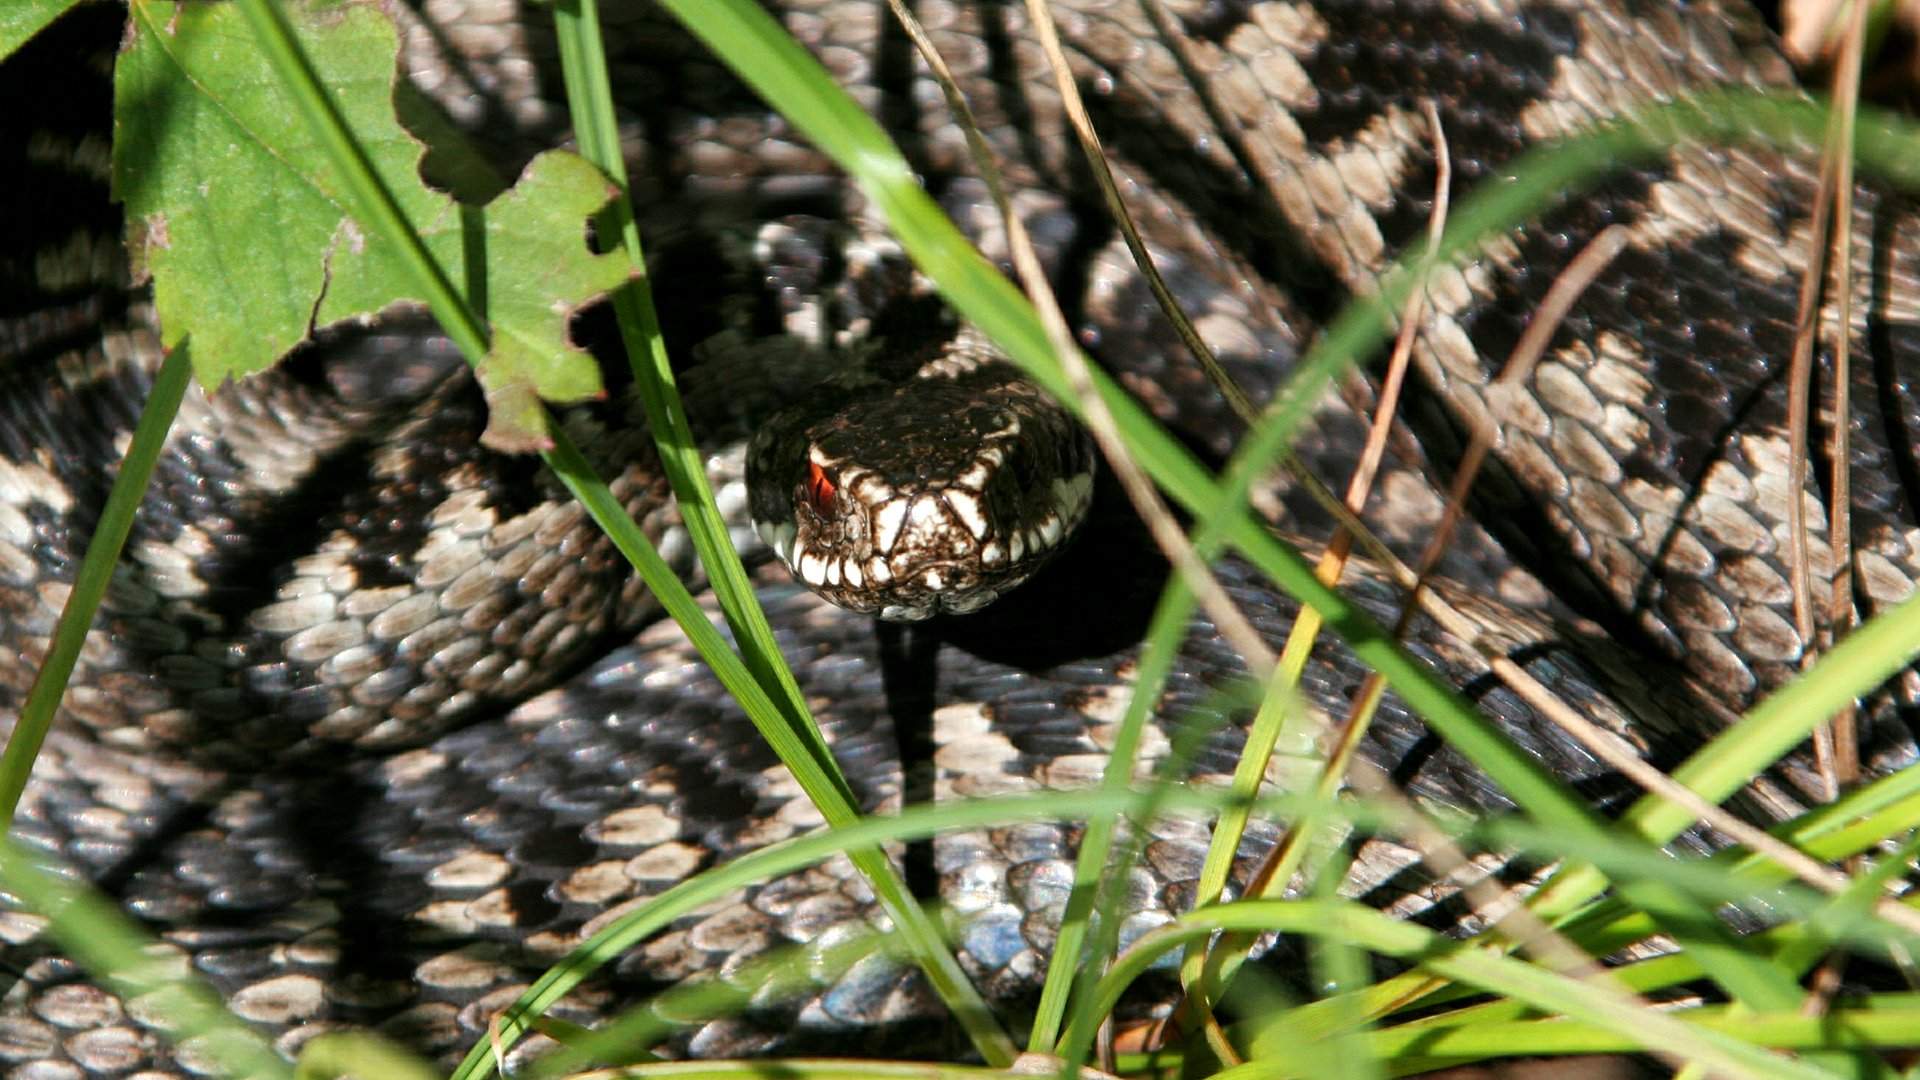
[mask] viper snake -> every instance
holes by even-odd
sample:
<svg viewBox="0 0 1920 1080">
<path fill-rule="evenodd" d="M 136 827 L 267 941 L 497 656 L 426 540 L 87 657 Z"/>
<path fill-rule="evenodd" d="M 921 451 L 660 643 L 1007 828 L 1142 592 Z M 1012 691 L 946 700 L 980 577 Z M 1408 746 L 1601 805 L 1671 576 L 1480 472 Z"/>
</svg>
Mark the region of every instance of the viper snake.
<svg viewBox="0 0 1920 1080">
<path fill-rule="evenodd" d="M 20 841 L 103 888 L 289 1055 L 323 1031 L 370 1027 L 433 1059 L 460 1055 L 530 980 L 611 918 L 671 884 L 819 823 L 746 720 L 584 515 L 534 463 L 477 449 L 485 409 L 449 345 L 399 317 L 324 333 L 278 373 L 189 398 L 15 827 Z M 1814 601 L 1832 606 L 1822 491 L 1788 484 L 1786 367 L 1809 244 L 1815 157 L 1690 142 L 1508 232 L 1430 283 L 1406 425 L 1365 520 L 1406 558 L 1434 527 L 1467 420 L 1494 419 L 1502 438 L 1437 584 L 1515 660 L 1658 763 L 1669 763 L 1796 674 L 1807 647 L 1793 618 L 1785 506 L 1803 496 L 1812 513 Z M 1393 256 L 1424 235 L 1437 171 L 1425 105 L 1441 118 L 1455 192 L 1495 183 L 1527 148 L 1689 89 L 1794 83 L 1760 17 L 1736 0 L 1196 0 L 1165 3 L 1165 25 L 1135 0 L 1057 0 L 1061 35 L 1155 262 L 1235 379 L 1264 399 L 1347 300 L 1376 292 Z M 724 504 L 763 515 L 741 472 L 785 438 L 766 419 L 822 378 L 844 399 L 856 357 L 991 352 L 940 305 L 844 178 L 665 17 L 648 8 L 611 14 L 607 31 L 655 292 Z M 1078 477 L 1088 451 L 1067 435 L 1019 543 L 1059 549 L 1050 565 L 982 610 L 969 598 L 927 622 L 885 626 L 767 573 L 759 589 L 780 643 L 864 807 L 1095 783 L 1139 668 L 1138 642 L 1167 571 L 1117 492 Z M 108 212 L 99 142 L 37 138 L 12 117 L 4 140 L 29 194 L 7 196 L 0 407 L 0 705 L 17 710 L 158 359 L 155 317 L 143 293 L 96 287 L 120 271 L 118 251 L 60 230 Z M 1238 427 L 1162 317 L 1099 202 L 1019 5 L 952 1 L 917 5 L 992 143 L 1083 345 L 1204 458 L 1225 460 Z M 1863 184 L 1855 204 L 1851 596 L 1862 618 L 1905 598 L 1920 570 L 1913 371 L 1920 234 L 1907 202 Z M 901 852 L 910 880 L 942 902 L 964 966 L 990 1000 L 1011 1008 L 1037 991 L 1071 884 L 1079 825 L 1048 821 L 945 835 Z M 730 973 L 781 943 L 837 941 L 876 920 L 872 891 L 841 859 L 718 900 L 624 955 L 552 1014 L 581 1024 L 699 973 Z M 539 15 L 449 2 L 406 20 L 402 69 L 509 169 L 564 136 L 551 41 Z M 781 0 L 779 17 L 896 137 L 931 194 L 997 260 L 1006 240 L 953 122 L 878 0 Z M 171 1048 L 148 1009 L 99 988 L 43 938 L 39 917 L 0 914 L 13 983 L 0 1008 L 0 1060 L 32 1076 L 198 1072 L 194 1047 Z M 807 1048 L 940 1050 L 939 1004 L 908 966 L 877 955 L 789 1000 L 690 1027 L 674 1050 L 713 1057 Z M 1482 653 L 1421 619 L 1405 647 L 1449 677 L 1544 768 L 1604 809 L 1623 806 L 1635 787 L 1489 676 Z M 1158 762 L 1195 712 L 1226 721 L 1184 754 L 1196 782 L 1232 774 L 1246 717 L 1218 691 L 1245 670 L 1207 621 L 1194 621 L 1157 708 L 1147 756 Z M 670 562 L 692 574 L 691 557 L 648 442 L 619 392 L 563 417 Z M 1420 800 L 1477 813 L 1509 809 L 1509 800 L 1390 694 L 1361 751 Z M 1207 826 L 1173 815 L 1144 826 L 1119 936 L 1129 942 L 1192 906 Z M 1529 386 L 1490 393 L 1491 375 L 1571 256 L 1609 224 L 1627 229 L 1627 248 L 1576 301 Z M 1477 917 L 1391 843 L 1361 847 L 1348 893 L 1457 931 Z M 893 479 L 818 434 L 787 484 L 808 512 Z M 1355 379 L 1321 409 L 1295 451 L 1318 476 L 1344 477 L 1371 390 Z M 1861 756 L 1875 775 L 1912 761 L 1904 681 L 1864 711 Z M 1305 667 L 1302 701 L 1339 717 L 1366 673 L 1341 643 L 1326 641 Z M 761 524 L 767 542 L 826 594 L 868 584 L 877 563 L 796 551 L 797 526 Z M 1277 647 L 1297 607 L 1241 561 L 1217 567 L 1227 594 Z M 1014 516 L 979 478 L 947 488 L 937 533 L 961 543 L 977 518 Z M 1748 813 L 1779 817 L 1820 794 L 1797 757 L 1749 793 Z M 1325 534 L 1327 513 L 1291 483 L 1260 496 L 1287 534 Z M 121 17 L 95 8 L 68 16 L 28 47 L 55 58 Z M 1391 624 L 1402 596 L 1384 574 L 1361 567 L 1343 587 L 1361 609 Z M 933 520 L 932 502 L 874 511 L 868 538 Z M 917 617 L 943 606 L 916 592 L 850 606 Z M 1281 826 L 1254 820 L 1241 853 L 1243 874 L 1272 847 Z M 80 89 L 76 128 L 105 131 L 104 105 Z M 1125 1015 L 1152 1016 L 1168 999 L 1150 987 Z M 552 1045 L 535 1037 L 507 1055 L 510 1069 Z M 743 517 L 735 539 L 767 564 Z"/>
</svg>

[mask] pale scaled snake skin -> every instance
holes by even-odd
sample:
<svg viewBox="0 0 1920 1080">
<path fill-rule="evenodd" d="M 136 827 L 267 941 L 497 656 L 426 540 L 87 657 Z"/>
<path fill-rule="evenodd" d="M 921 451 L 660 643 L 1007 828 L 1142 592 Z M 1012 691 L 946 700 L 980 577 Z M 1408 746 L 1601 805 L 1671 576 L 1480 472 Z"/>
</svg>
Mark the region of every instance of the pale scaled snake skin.
<svg viewBox="0 0 1920 1080">
<path fill-rule="evenodd" d="M 528 982 L 625 904 L 818 821 L 673 626 L 657 624 L 607 547 L 534 465 L 474 453 L 478 413 L 448 348 L 402 325 L 329 340 L 288 374 L 190 401 L 20 818 L 18 838 L 101 886 L 290 1055 L 318 1032 L 368 1026 L 442 1062 L 463 1053 Z M 1490 373 L 1569 256 L 1606 223 L 1625 223 L 1632 243 L 1579 302 L 1508 422 L 1482 502 L 1493 531 L 1465 534 L 1443 572 L 1528 669 L 1664 763 L 1786 678 L 1800 658 L 1785 573 L 1784 380 L 1814 166 L 1756 150 L 1690 147 L 1550 213 L 1438 282 L 1416 359 L 1419 413 L 1483 412 Z M 1268 393 L 1325 319 L 1424 230 L 1434 171 L 1421 101 L 1438 106 L 1462 193 L 1525 147 L 1651 98 L 1706 84 L 1783 85 L 1793 78 L 1756 13 L 1737 3 L 1415 0 L 1168 2 L 1178 33 L 1162 39 L 1133 0 L 1060 0 L 1060 28 L 1152 250 L 1204 334 L 1256 396 Z M 938 318 L 836 173 L 660 14 L 644 7 L 608 18 L 640 213 L 676 352 L 704 364 L 688 378 L 699 422 L 737 425 L 789 391 L 721 376 L 748 356 L 775 370 Z M 1091 527 L 1047 572 L 981 614 L 888 630 L 769 575 L 761 593 L 789 659 L 864 804 L 1085 784 L 1097 777 L 1128 691 L 1137 640 L 1164 571 L 1105 491 Z M 9 196 L 0 434 L 0 705 L 17 709 L 148 375 L 157 340 L 143 300 L 88 291 L 113 255 L 54 232 Z M 970 95 L 1088 347 L 1200 451 L 1222 457 L 1236 430 L 1148 299 L 1079 163 L 1019 4 L 920 3 L 918 9 Z M 1863 187 L 1856 205 L 1854 594 L 1863 615 L 1906 596 L 1920 567 L 1910 391 L 1920 238 L 1904 204 Z M 1035 824 L 941 838 L 901 853 L 910 881 L 945 902 L 968 972 L 1012 1016 L 1038 986 L 1071 873 L 1075 827 Z M 0 1004 L 0 1063 L 29 1077 L 187 1073 L 205 1067 L 41 940 L 36 917 L 0 914 L 11 984 Z M 506 169 L 565 132 L 544 13 L 445 3 L 407 33 L 406 70 L 460 122 L 494 141 Z M 866 885 L 838 861 L 718 902 L 629 954 L 554 1014 L 581 1023 L 701 972 L 729 971 L 779 942 L 831 940 L 874 917 Z M 1001 233 L 950 122 L 879 2 L 800 0 L 776 5 L 786 23 L 895 135 L 935 196 L 997 258 Z M 932 994 L 905 968 L 876 959 L 796 1002 L 693 1027 L 675 1052 L 726 1055 L 802 1049 L 950 1051 Z M 1448 674 L 1542 765 L 1605 807 L 1633 789 L 1490 679 L 1473 650 L 1422 624 L 1407 647 Z M 1390 696 L 1364 751 L 1418 797 L 1494 810 L 1504 799 Z M 1191 819 L 1158 822 L 1130 883 L 1127 939 L 1190 904 L 1207 831 Z M 644 444 L 610 403 L 569 418 L 621 475 L 614 488 L 676 559 L 687 560 Z M 1358 859 L 1354 893 L 1440 925 L 1470 923 L 1388 844 Z M 1240 665 L 1208 624 L 1194 625 L 1149 749 Z M 1440 503 L 1418 464 L 1388 470 L 1369 520 L 1407 554 L 1433 525 Z M 31 143 L 10 125 L 5 150 L 75 199 L 104 193 L 99 143 Z M 1913 758 L 1900 682 L 1870 714 L 1862 755 L 1880 772 Z M 1358 421 L 1332 401 L 1300 448 L 1320 474 L 1342 482 Z M 1324 644 L 1304 679 L 1309 702 L 1337 715 L 1364 675 L 1336 643 Z M 1232 560 L 1219 568 L 1229 593 L 1277 643 L 1294 607 Z M 1229 773 L 1240 735 L 1230 723 L 1193 761 L 1201 779 Z M 1779 813 L 1814 782 L 1790 765 L 1750 810 Z M 1364 572 L 1348 585 L 1365 609 L 1390 622 L 1398 595 Z M 1325 525 L 1307 501 L 1278 491 L 1289 531 Z M 1272 843 L 1278 826 L 1256 822 L 1242 856 L 1250 864 Z M 33 48 L 73 48 L 69 21 Z M 81 13 L 112 40 L 117 11 Z"/>
</svg>

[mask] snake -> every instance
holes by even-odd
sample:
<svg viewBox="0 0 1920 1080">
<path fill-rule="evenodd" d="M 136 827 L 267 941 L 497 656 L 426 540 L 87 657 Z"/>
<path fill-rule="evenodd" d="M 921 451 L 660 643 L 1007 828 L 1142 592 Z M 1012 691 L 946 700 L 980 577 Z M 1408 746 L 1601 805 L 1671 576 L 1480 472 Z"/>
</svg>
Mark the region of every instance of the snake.
<svg viewBox="0 0 1920 1080">
<path fill-rule="evenodd" d="M 609 920 L 680 880 L 821 823 L 747 720 L 557 482 L 528 460 L 478 450 L 484 404 L 445 340 L 400 316 L 323 333 L 276 374 L 189 396 L 15 826 L 18 841 L 106 892 L 286 1056 L 328 1031 L 370 1028 L 435 1061 L 459 1056 L 536 975 Z M 932 295 L 856 189 L 662 14 L 612 11 L 606 27 L 654 285 L 722 504 L 743 511 L 736 539 L 760 565 L 784 555 L 800 580 L 756 577 L 776 637 L 864 808 L 1095 783 L 1123 715 L 1166 564 L 1077 437 L 1019 515 L 964 463 L 931 500 L 834 438 L 833 420 L 767 418 L 823 380 L 840 399 L 872 387 L 853 359 L 881 352 L 953 382 L 1000 361 Z M 1412 354 L 1414 400 L 1365 520 L 1408 558 L 1443 513 L 1439 486 L 1472 422 L 1498 426 L 1497 460 L 1434 581 L 1505 653 L 1660 764 L 1791 678 L 1812 646 L 1793 620 L 1785 506 L 1801 497 L 1824 538 L 1819 491 L 1789 483 L 1786 376 L 1817 167 L 1813 153 L 1687 142 L 1498 236 L 1432 280 Z M 1206 341 L 1256 400 L 1270 396 L 1345 302 L 1377 292 L 1393 256 L 1424 236 L 1439 166 L 1425 107 L 1439 118 L 1454 190 L 1496 183 L 1527 149 L 1697 88 L 1795 86 L 1770 29 L 1745 3 L 1614 0 L 1060 0 L 1052 13 L 1150 253 Z M 151 299 L 119 282 L 124 254 L 48 209 L 108 215 L 100 140 L 7 130 L 4 150 L 47 203 L 8 195 L 0 440 L 0 705 L 18 708 L 161 351 Z M 980 119 L 1083 346 L 1203 458 L 1225 461 L 1238 426 L 1157 309 L 1073 147 L 1054 82 L 1019 5 L 949 0 L 916 6 Z M 1913 462 L 1916 220 L 1899 197 L 1863 183 L 1855 202 L 1852 512 L 1849 596 L 1863 617 L 1905 598 L 1920 570 Z M 900 853 L 916 890 L 939 898 L 968 976 L 1010 1014 L 1037 991 L 1072 883 L 1077 823 L 1030 822 L 945 835 Z M 624 955 L 551 1015 L 590 1024 L 661 988 L 734 970 L 783 943 L 829 943 L 877 923 L 871 888 L 840 858 L 715 901 Z M 205 1048 L 169 1043 L 151 1009 L 92 982 L 28 910 L 0 914 L 12 984 L 0 1005 L 0 1061 L 36 1076 L 201 1072 Z M 934 198 L 993 259 L 1007 240 L 953 122 L 877 1 L 783 0 L 770 6 L 794 35 L 888 127 Z M 509 169 L 564 135 L 549 31 L 507 5 L 407 18 L 402 70 Z M 908 964 L 876 954 L 789 1000 L 687 1026 L 673 1052 L 718 1057 L 795 1050 L 947 1052 L 939 1002 Z M 1479 646 L 1417 618 L 1404 648 L 1451 679 L 1540 764 L 1604 809 L 1633 796 L 1633 785 L 1489 675 Z M 1246 718 L 1218 692 L 1246 667 L 1207 618 L 1194 619 L 1154 713 L 1148 759 L 1165 761 L 1184 716 L 1220 719 L 1182 758 L 1195 783 L 1232 774 Z M 696 572 L 652 449 L 619 388 L 559 420 L 612 474 L 612 490 L 678 570 Z M 1422 801 L 1486 814 L 1512 808 L 1508 798 L 1390 694 L 1361 752 Z M 1144 825 L 1119 936 L 1130 941 L 1191 907 L 1206 848 L 1206 823 L 1173 816 Z M 1492 374 L 1574 252 L 1612 224 L 1629 242 L 1574 304 L 1529 384 L 1493 391 Z M 1402 847 L 1363 846 L 1346 889 L 1398 914 L 1461 930 L 1475 918 Z M 875 554 L 812 545 L 878 542 L 884 517 L 965 548 L 949 570 L 900 574 L 910 589 L 866 601 Z M 1343 476 L 1373 391 L 1354 380 L 1324 404 L 1295 450 L 1310 471 Z M 1282 641 L 1299 608 L 1238 559 L 1217 565 L 1222 591 L 1271 642 Z M 1367 673 L 1343 643 L 1324 641 L 1301 675 L 1304 703 L 1338 716 Z M 1913 760 L 1900 680 L 1865 715 L 1861 756 L 1878 773 Z M 992 510 L 1053 556 L 1023 584 L 994 575 L 975 520 Z M 49 29 L 1 74 L 118 30 L 118 11 L 83 8 Z M 1275 482 L 1260 500 L 1290 533 L 1326 528 L 1328 515 L 1293 483 Z M 1388 574 L 1359 566 L 1342 588 L 1358 608 L 1390 623 L 1404 598 Z M 1754 811 L 1779 817 L 1818 795 L 1820 777 L 1789 760 Z M 1248 866 L 1274 845 L 1281 825 L 1256 818 L 1241 849 Z M 949 577 L 986 578 L 991 603 L 938 598 Z M 1831 605 L 1832 545 L 1813 545 L 1816 601 Z M 778 498 L 752 493 L 744 473 L 796 442 L 772 467 Z M 829 524 L 825 511 L 859 494 L 860 528 Z M 552 1047 L 533 1036 L 506 1054 L 509 1071 Z M 981 434 L 1032 424 L 990 404 Z M 1167 997 L 1146 993 L 1128 1016 L 1164 1015 Z"/>
</svg>

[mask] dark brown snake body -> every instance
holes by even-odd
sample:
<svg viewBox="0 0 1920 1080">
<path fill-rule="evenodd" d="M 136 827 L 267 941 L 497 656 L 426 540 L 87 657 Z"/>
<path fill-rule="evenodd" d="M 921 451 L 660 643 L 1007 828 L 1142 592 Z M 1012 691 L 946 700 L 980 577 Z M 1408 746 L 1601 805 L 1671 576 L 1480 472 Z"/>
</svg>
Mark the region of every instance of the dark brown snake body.
<svg viewBox="0 0 1920 1080">
<path fill-rule="evenodd" d="M 460 1055 L 532 978 L 617 911 L 695 873 L 818 821 L 671 624 L 633 633 L 649 613 L 608 547 L 533 465 L 453 450 L 481 419 L 445 348 L 393 328 L 323 343 L 291 375 L 193 400 L 21 815 L 19 839 L 100 884 L 289 1054 L 323 1031 L 370 1026 L 435 1059 Z M 1451 591 L 1538 676 L 1666 762 L 1798 669 L 1786 568 L 1784 386 L 1814 173 L 1810 157 L 1690 145 L 1552 211 L 1436 281 L 1416 360 L 1426 412 L 1487 413 L 1489 377 L 1568 258 L 1608 223 L 1630 229 L 1630 247 L 1579 300 L 1530 386 L 1502 404 L 1501 473 L 1481 485 L 1485 521 L 1448 558 Z M 1133 0 L 1073 0 L 1054 5 L 1079 78 L 1158 263 L 1234 375 L 1266 394 L 1324 321 L 1423 234 L 1435 171 L 1422 103 L 1438 106 L 1459 193 L 1493 181 L 1522 149 L 1648 100 L 1714 84 L 1784 86 L 1792 77 L 1756 15 L 1740 3 L 1198 0 L 1171 4 L 1164 34 Z M 782 583 L 762 589 L 782 645 L 865 805 L 1086 784 L 1097 779 L 1129 690 L 1136 642 L 1165 571 L 1105 492 L 1092 531 L 1031 584 L 981 614 L 888 632 Z M 611 20 L 615 81 L 632 123 L 636 199 L 675 349 L 725 372 L 741 355 L 812 360 L 926 310 L 907 269 L 833 170 L 660 15 L 647 10 Z M 44 236 L 0 265 L 10 283 L 0 405 L 0 704 L 17 708 L 142 389 L 156 338 L 141 301 L 97 302 L 30 267 Z M 919 4 L 1018 190 L 1017 198 L 1091 351 L 1204 452 L 1225 454 L 1234 429 L 1148 298 L 1081 165 L 1019 4 Z M 1863 187 L 1857 204 L 1852 594 L 1863 617 L 1909 594 L 1920 571 L 1913 449 L 1919 223 L 1902 200 Z M 1012 1005 L 1036 990 L 1070 881 L 1077 826 L 1035 823 L 943 838 L 904 853 L 910 875 L 949 908 L 964 963 L 991 999 Z M 832 940 L 875 917 L 867 886 L 839 861 L 719 901 L 633 952 L 555 1012 L 580 1023 L 700 972 L 730 971 L 777 943 Z M 41 939 L 36 916 L 0 914 L 14 985 L 0 1005 L 0 1061 L 33 1077 L 194 1070 L 195 1051 L 170 1049 L 145 1008 L 99 989 Z M 940 202 L 997 258 L 1003 241 L 958 135 L 878 2 L 801 0 L 777 5 L 789 26 L 889 127 Z M 561 137 L 564 121 L 537 91 L 559 84 L 541 21 L 488 11 L 407 37 L 407 70 L 462 123 L 500 138 L 503 163 Z M 906 967 L 874 957 L 803 1001 L 697 1026 L 679 1046 L 697 1055 L 906 1042 L 925 1053 L 937 1001 Z M 1407 647 L 1442 669 L 1551 771 L 1606 806 L 1631 795 L 1627 784 L 1489 678 L 1477 652 L 1422 623 Z M 1390 697 L 1365 750 L 1419 797 L 1477 810 L 1507 802 Z M 1189 906 L 1207 832 L 1191 820 L 1156 823 L 1131 888 L 1124 940 Z M 642 437 L 609 405 L 570 418 L 623 472 L 614 489 L 674 553 L 673 517 Z M 1389 470 L 1369 518 L 1393 546 L 1415 550 L 1440 510 L 1423 468 L 1448 466 L 1447 423 L 1424 423 L 1432 461 Z M 1161 706 L 1151 753 L 1242 664 L 1198 621 Z M 1365 847 L 1353 888 L 1412 914 L 1437 897 L 1400 851 Z M 1864 755 L 1880 771 L 1912 760 L 1902 684 L 1872 711 Z M 1266 636 L 1282 640 L 1294 606 L 1231 560 L 1222 580 Z M 1306 699 L 1338 715 L 1364 674 L 1330 642 L 1307 669 Z M 1358 420 L 1331 403 L 1299 448 L 1337 486 Z M 702 391 L 713 424 L 737 421 L 783 389 Z M 1241 733 L 1230 723 L 1196 754 L 1197 778 L 1229 774 Z M 1349 585 L 1365 609 L 1391 623 L 1398 594 L 1364 571 Z M 419 377 L 367 384 L 366 358 L 396 355 Z M 1321 524 L 1310 502 L 1280 490 L 1290 532 Z M 745 235 L 767 263 L 745 269 L 713 253 Z M 1823 539 L 1812 560 L 1817 605 L 1831 576 Z M 1259 822 L 1243 854 L 1266 851 L 1278 826 Z M 1778 797 L 1818 785 L 1790 766 Z"/>
</svg>

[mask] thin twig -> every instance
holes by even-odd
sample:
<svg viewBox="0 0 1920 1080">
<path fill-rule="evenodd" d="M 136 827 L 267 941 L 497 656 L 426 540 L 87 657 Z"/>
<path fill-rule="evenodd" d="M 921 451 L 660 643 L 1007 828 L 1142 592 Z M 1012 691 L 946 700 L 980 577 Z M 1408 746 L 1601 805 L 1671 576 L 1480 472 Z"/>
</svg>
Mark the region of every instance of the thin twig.
<svg viewBox="0 0 1920 1080">
<path fill-rule="evenodd" d="M 1837 324 L 1833 348 L 1832 421 L 1829 428 L 1828 532 L 1831 580 L 1823 648 L 1845 636 L 1853 624 L 1850 492 L 1850 373 L 1853 291 L 1852 287 L 1853 141 L 1862 69 L 1868 7 L 1866 0 L 1853 0 L 1841 36 L 1839 58 L 1833 74 L 1832 107 L 1821 175 L 1831 166 L 1833 181 L 1832 245 L 1829 253 Z M 1831 748 L 1831 763 L 1821 771 L 1829 780 L 1831 798 L 1858 780 L 1860 771 L 1856 706 L 1850 703 L 1828 720 L 1826 742 Z M 1811 978 L 1802 1011 L 1808 1015 L 1823 1015 L 1841 986 L 1846 960 L 1843 953 L 1829 953 Z M 1803 670 L 1812 663 L 1816 649 L 1810 646 L 1800 657 Z M 1808 274 L 1817 273 L 1818 259 Z M 1816 751 L 1824 741 L 1816 738 Z"/>
<path fill-rule="evenodd" d="M 1257 413 L 1186 316 L 1159 273 L 1120 194 L 1100 140 L 1073 79 L 1051 15 L 1044 0 L 1027 0 L 1027 11 L 1056 81 L 1070 125 L 1080 144 L 1090 172 L 1100 190 L 1134 260 L 1164 314 L 1237 415 L 1250 426 L 1256 422 Z"/>
<path fill-rule="evenodd" d="M 1834 346 L 1832 404 L 1834 420 L 1830 427 L 1829 453 L 1831 473 L 1828 535 L 1833 576 L 1828 614 L 1828 644 L 1844 636 L 1853 625 L 1850 493 L 1850 350 L 1852 327 L 1853 146 L 1869 5 L 1863 0 L 1853 0 L 1833 87 L 1833 128 L 1827 153 L 1836 156 L 1831 258 L 1835 282 L 1838 329 Z M 1831 719 L 1835 787 L 1843 788 L 1858 780 L 1860 769 L 1856 708 L 1850 704 Z"/>
<path fill-rule="evenodd" d="M 1591 240 L 1555 280 L 1491 388 L 1497 393 L 1510 391 L 1529 380 L 1545 348 L 1576 300 L 1624 247 L 1629 235 L 1624 227 L 1613 225 Z M 1473 483 L 1499 433 L 1490 418 L 1481 417 L 1477 423 L 1454 476 L 1442 519 L 1424 548 L 1411 595 L 1403 605 L 1392 632 L 1395 638 L 1403 637 L 1426 589 L 1426 581 L 1449 545 Z M 1581 953 L 1577 965 L 1570 955 L 1579 952 L 1524 908 L 1517 908 L 1501 921 L 1519 932 L 1508 939 L 1529 950 L 1541 949 L 1540 958 L 1562 967 L 1586 967 L 1592 962 Z M 1465 856 L 1439 830 L 1428 830 L 1410 839 L 1424 857 L 1440 865 L 1465 866 Z M 1370 673 L 1355 701 L 1342 730 L 1361 730 L 1384 692 L 1386 682 L 1376 673 Z M 1505 893 L 1483 881 L 1466 885 L 1476 905 L 1498 902 Z M 1358 738 L 1343 737 L 1339 765 L 1345 770 Z"/>
<path fill-rule="evenodd" d="M 1809 525 L 1806 518 L 1807 457 L 1813 381 L 1813 356 L 1821 311 L 1819 300 L 1826 274 L 1834 197 L 1845 154 L 1836 154 L 1835 128 L 1830 124 L 1828 142 L 1822 157 L 1809 223 L 1808 262 L 1798 295 L 1795 338 L 1788 371 L 1788 419 L 1789 451 L 1787 495 L 1788 565 L 1795 630 L 1802 644 L 1802 666 L 1810 663 L 1818 650 L 1811 589 Z M 1838 797 L 1838 782 L 1832 728 L 1824 724 L 1814 735 L 1816 767 L 1827 788 L 1826 799 Z M 1844 337 L 1850 329 L 1842 325 L 1840 333 Z"/>
<path fill-rule="evenodd" d="M 998 168 L 949 72 L 922 30 L 913 38 L 934 71 L 968 139 L 990 193 L 1005 222 L 1015 271 L 1036 309 L 1084 411 L 1087 427 L 1157 544 L 1227 642 L 1245 658 L 1250 671 L 1262 676 L 1275 664 L 1274 654 L 1199 558 L 1152 483 L 1126 452 L 1104 402 L 1093 392 L 1087 368 L 1024 227 L 1010 205 Z M 1056 30 L 1042 0 L 1029 0 L 1029 14 L 1044 50 L 1053 61 L 1056 78 L 1070 114 L 1085 115 L 1063 55 Z M 906 14 L 902 0 L 889 0 L 897 16 Z"/>
<path fill-rule="evenodd" d="M 1489 918 L 1491 931 L 1507 939 L 1547 966 L 1567 976 L 1589 980 L 1611 977 L 1597 960 L 1515 900 L 1526 886 L 1502 887 L 1490 876 L 1472 876 L 1473 864 L 1459 845 L 1416 807 L 1376 763 L 1357 759 L 1348 773 L 1355 789 L 1374 806 L 1390 809 L 1398 819 L 1400 833 L 1439 881 L 1450 877 L 1458 879 L 1473 911 Z M 1637 1004 L 1646 1004 L 1622 989 Z"/>
</svg>

